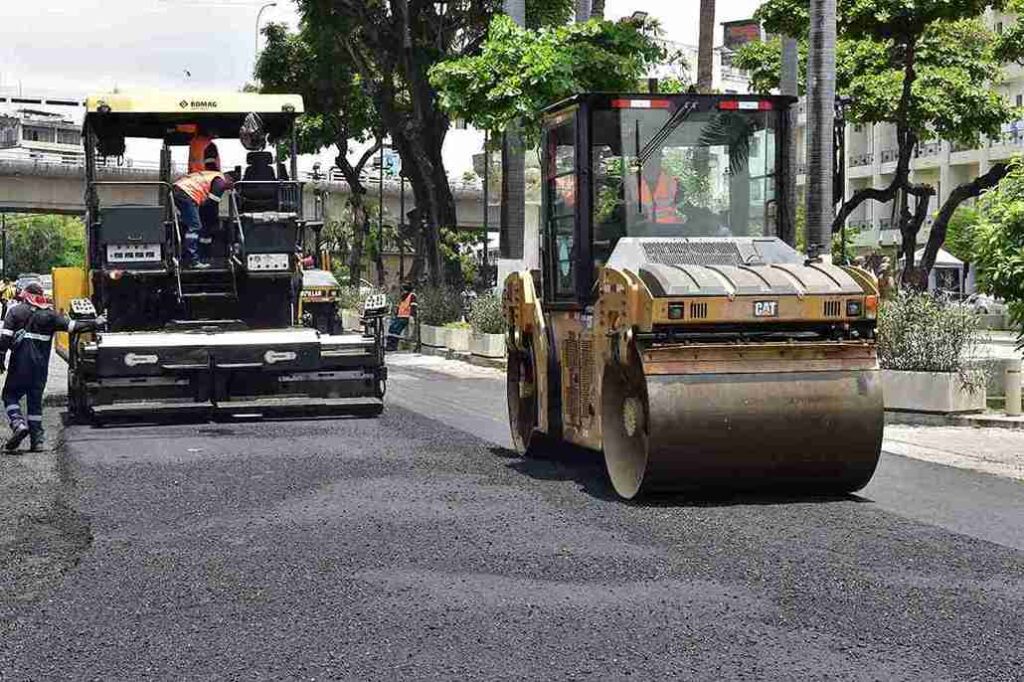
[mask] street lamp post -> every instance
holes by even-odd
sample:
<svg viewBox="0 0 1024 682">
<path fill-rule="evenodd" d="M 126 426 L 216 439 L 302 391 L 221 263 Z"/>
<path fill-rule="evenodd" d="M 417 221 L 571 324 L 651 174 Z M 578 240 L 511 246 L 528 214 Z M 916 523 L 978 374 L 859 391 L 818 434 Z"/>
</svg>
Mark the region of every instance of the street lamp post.
<svg viewBox="0 0 1024 682">
<path fill-rule="evenodd" d="M 254 65 L 258 55 L 259 33 L 259 28 L 262 14 L 266 8 L 276 7 L 277 3 L 275 2 L 269 2 L 260 7 L 259 11 L 258 11 L 255 25 L 254 48 Z"/>
</svg>

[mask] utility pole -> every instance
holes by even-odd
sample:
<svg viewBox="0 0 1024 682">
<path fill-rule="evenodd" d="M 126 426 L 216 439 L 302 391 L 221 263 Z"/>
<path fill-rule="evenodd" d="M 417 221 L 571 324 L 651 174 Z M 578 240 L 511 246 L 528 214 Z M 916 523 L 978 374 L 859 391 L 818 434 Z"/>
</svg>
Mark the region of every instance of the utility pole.
<svg viewBox="0 0 1024 682">
<path fill-rule="evenodd" d="M 788 112 L 788 140 L 783 156 L 786 193 L 784 200 L 784 211 L 780 218 L 782 229 L 780 236 L 790 246 L 796 246 L 796 222 L 798 195 L 797 188 L 797 133 L 799 125 L 799 109 L 795 102 Z M 797 40 L 793 38 L 784 37 L 782 43 L 782 69 L 780 81 L 780 90 L 782 95 L 799 97 L 799 60 Z"/>
<path fill-rule="evenodd" d="M 834 218 L 834 204 L 833 200 L 835 91 L 836 0 L 810 0 L 810 39 L 808 65 L 807 110 L 807 185 L 806 212 L 808 257 L 830 256 L 831 236 L 831 225 Z"/>
<path fill-rule="evenodd" d="M 261 17 L 264 11 L 269 8 L 276 7 L 277 2 L 269 2 L 260 7 L 256 17 L 254 36 L 254 60 L 253 71 L 255 72 L 258 59 L 259 47 L 259 33 Z"/>
<path fill-rule="evenodd" d="M 525 154 L 518 130 L 518 124 L 513 123 L 504 132 L 502 147 L 502 191 L 500 233 L 500 253 L 503 258 L 516 260 L 524 258 L 525 220 Z M 525 0 L 503 0 L 504 13 L 520 26 L 525 26 Z"/>
<path fill-rule="evenodd" d="M 698 92 L 703 93 L 711 92 L 713 84 L 714 41 L 715 33 L 715 15 L 716 11 L 715 0 L 700 0 L 698 51 L 698 58 L 696 87 Z"/>
</svg>

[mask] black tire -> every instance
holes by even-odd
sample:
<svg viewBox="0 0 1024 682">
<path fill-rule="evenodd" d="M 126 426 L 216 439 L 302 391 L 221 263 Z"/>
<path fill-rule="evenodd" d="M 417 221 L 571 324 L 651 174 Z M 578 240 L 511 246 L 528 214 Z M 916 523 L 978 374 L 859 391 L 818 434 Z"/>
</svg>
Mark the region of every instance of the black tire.
<svg viewBox="0 0 1024 682">
<path fill-rule="evenodd" d="M 506 388 L 510 429 L 515 450 L 521 455 L 527 457 L 541 457 L 551 449 L 551 438 L 539 430 L 539 405 L 540 401 L 537 386 L 538 369 L 532 339 L 526 338 L 523 349 L 510 349 L 508 356 L 508 368 L 506 372 Z"/>
</svg>

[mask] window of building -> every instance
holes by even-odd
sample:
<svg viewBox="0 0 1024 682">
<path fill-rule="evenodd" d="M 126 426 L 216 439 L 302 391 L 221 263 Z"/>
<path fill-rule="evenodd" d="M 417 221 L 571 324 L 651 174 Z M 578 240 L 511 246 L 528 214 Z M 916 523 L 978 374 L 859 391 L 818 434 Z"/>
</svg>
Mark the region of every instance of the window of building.
<svg viewBox="0 0 1024 682">
<path fill-rule="evenodd" d="M 1004 23 L 1001 21 L 996 23 L 996 32 L 1001 35 L 1004 31 Z"/>
<path fill-rule="evenodd" d="M 1016 106 L 1019 107 L 1024 107 L 1024 94 L 1020 94 L 1016 95 Z"/>
<path fill-rule="evenodd" d="M 69 130 L 58 130 L 58 142 L 62 144 L 77 145 L 80 140 L 80 135 L 77 131 Z"/>
</svg>

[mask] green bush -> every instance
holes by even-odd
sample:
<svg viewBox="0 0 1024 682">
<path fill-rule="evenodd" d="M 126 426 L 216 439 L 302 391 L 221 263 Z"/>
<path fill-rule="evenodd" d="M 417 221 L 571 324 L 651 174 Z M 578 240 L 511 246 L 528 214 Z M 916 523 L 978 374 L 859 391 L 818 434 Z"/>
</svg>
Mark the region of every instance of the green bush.
<svg viewBox="0 0 1024 682">
<path fill-rule="evenodd" d="M 1018 340 L 1024 343 L 1024 161 L 1016 160 L 1009 172 L 997 186 L 986 194 L 979 203 L 981 219 L 974 229 L 972 249 L 977 270 L 979 288 L 1006 301 L 1011 319 L 1018 332 Z"/>
<path fill-rule="evenodd" d="M 449 322 L 442 325 L 446 328 L 455 329 L 470 329 L 471 327 L 470 323 L 463 321 L 455 321 L 453 322 Z"/>
<path fill-rule="evenodd" d="M 926 372 L 958 373 L 966 386 L 973 387 L 984 384 L 984 373 L 969 363 L 979 344 L 981 334 L 978 315 L 967 307 L 945 301 L 927 293 L 902 291 L 882 305 L 878 320 L 878 351 L 880 364 L 883 369 Z"/>
<path fill-rule="evenodd" d="M 503 316 L 502 300 L 500 294 L 492 292 L 479 297 L 473 302 L 470 312 L 470 322 L 474 331 L 483 334 L 496 334 L 505 333 L 506 323 Z"/>
<path fill-rule="evenodd" d="M 342 286 L 339 291 L 338 300 L 338 307 L 341 309 L 348 309 L 350 310 L 361 309 L 365 296 L 361 295 L 357 287 L 349 286 Z"/>
<path fill-rule="evenodd" d="M 454 322 L 460 319 L 462 315 L 461 302 L 461 296 L 458 291 L 445 287 L 431 287 L 417 292 L 417 315 L 421 324 L 436 326 L 442 326 L 450 322 Z"/>
</svg>

